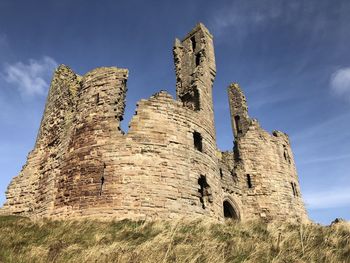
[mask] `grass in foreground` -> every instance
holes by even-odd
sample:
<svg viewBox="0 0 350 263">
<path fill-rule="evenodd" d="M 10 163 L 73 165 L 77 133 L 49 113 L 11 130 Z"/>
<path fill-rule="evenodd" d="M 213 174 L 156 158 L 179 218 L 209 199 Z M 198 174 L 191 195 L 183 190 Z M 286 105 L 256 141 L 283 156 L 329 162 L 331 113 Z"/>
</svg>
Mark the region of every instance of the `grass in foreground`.
<svg viewBox="0 0 350 263">
<path fill-rule="evenodd" d="M 136 262 L 212 262 L 309 262 L 327 262 L 346 263 L 350 262 L 350 223 L 342 223 L 329 227 L 312 224 L 305 226 L 286 224 L 280 225 L 257 222 L 243 223 L 228 222 L 224 224 L 212 222 L 199 221 L 155 222 L 138 222 L 127 220 L 108 222 L 102 222 L 89 220 L 83 221 L 59 221 L 45 220 L 38 222 L 34 222 L 26 218 L 11 216 L 0 216 L 0 262 Z"/>
</svg>

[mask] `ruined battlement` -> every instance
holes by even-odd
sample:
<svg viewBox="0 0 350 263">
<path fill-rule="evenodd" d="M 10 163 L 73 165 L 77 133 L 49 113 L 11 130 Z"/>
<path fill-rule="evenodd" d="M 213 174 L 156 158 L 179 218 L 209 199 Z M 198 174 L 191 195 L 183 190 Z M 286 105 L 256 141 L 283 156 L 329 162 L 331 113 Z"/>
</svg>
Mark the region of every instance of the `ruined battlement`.
<svg viewBox="0 0 350 263">
<path fill-rule="evenodd" d="M 176 100 L 167 91 L 160 91 L 149 98 L 138 101 L 135 114 L 129 124 L 129 130 L 126 134 L 119 127 L 124 115 L 128 70 L 112 67 L 97 68 L 82 76 L 75 74 L 69 67 L 62 65 L 58 67 L 53 76 L 42 120 L 34 149 L 29 153 L 27 161 L 19 175 L 14 178 L 8 188 L 2 213 L 17 214 L 33 217 L 68 218 L 89 217 L 103 219 L 146 219 L 190 217 L 205 217 L 217 219 L 232 218 L 242 220 L 252 219 L 306 221 L 307 217 L 300 191 L 297 174 L 288 136 L 281 132 L 268 133 L 262 129 L 257 121 L 249 117 L 246 98 L 238 84 L 231 84 L 228 88 L 232 127 L 235 140 L 232 151 L 222 152 L 217 148 L 212 91 L 216 72 L 213 37 L 203 24 L 199 24 L 181 41 L 176 38 L 173 50 L 176 76 Z"/>
</svg>

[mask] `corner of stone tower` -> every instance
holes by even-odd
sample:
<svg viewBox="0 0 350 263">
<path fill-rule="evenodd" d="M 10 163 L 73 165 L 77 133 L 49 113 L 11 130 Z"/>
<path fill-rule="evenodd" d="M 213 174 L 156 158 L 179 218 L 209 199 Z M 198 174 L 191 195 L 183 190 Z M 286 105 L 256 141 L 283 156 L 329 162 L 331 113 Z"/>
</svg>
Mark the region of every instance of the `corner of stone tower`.
<svg viewBox="0 0 350 263">
<path fill-rule="evenodd" d="M 228 93 L 230 109 L 232 127 L 235 139 L 236 139 L 242 135 L 244 135 L 248 129 L 251 122 L 251 120 L 248 114 L 248 108 L 246 98 L 238 83 L 232 83 L 228 88 Z"/>
<path fill-rule="evenodd" d="M 39 132 L 36 141 L 36 145 L 41 144 L 45 147 L 59 137 L 58 131 L 70 121 L 73 118 L 72 113 L 77 101 L 77 94 L 80 89 L 80 85 L 77 74 L 68 66 L 61 64 L 56 69 L 53 74 L 42 120 L 41 121 Z"/>
<path fill-rule="evenodd" d="M 193 35 L 199 31 L 203 32 L 204 33 L 209 37 L 212 39 L 213 39 L 213 35 L 210 33 L 208 29 L 203 23 L 199 22 L 186 36 L 184 40 L 187 38 L 191 37 Z"/>
<path fill-rule="evenodd" d="M 62 79 L 66 78 L 73 79 L 73 78 L 77 80 L 78 81 L 74 81 L 74 85 L 70 85 L 68 86 L 70 93 L 74 96 L 76 95 L 80 87 L 79 85 L 78 85 L 81 78 L 81 76 L 80 76 L 73 71 L 70 67 L 64 64 L 60 64 L 55 70 L 53 80 L 56 79 Z"/>
</svg>

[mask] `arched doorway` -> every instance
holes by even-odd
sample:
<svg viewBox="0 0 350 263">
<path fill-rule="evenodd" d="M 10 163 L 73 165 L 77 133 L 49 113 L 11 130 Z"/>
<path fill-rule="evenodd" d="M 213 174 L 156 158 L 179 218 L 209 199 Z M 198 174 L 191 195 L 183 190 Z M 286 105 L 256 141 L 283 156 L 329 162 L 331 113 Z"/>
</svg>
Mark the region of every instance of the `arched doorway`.
<svg viewBox="0 0 350 263">
<path fill-rule="evenodd" d="M 224 218 L 226 219 L 230 219 L 239 220 L 239 215 L 238 213 L 233 206 L 228 200 L 226 200 L 223 202 L 223 206 Z"/>
</svg>

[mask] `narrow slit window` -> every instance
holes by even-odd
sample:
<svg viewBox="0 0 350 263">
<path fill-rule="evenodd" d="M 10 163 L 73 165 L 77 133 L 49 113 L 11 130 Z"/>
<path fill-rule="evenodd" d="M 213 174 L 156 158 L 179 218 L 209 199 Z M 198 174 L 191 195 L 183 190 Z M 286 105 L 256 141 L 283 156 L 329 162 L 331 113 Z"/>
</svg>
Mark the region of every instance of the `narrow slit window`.
<svg viewBox="0 0 350 263">
<path fill-rule="evenodd" d="M 295 185 L 292 181 L 291 184 L 293 194 L 294 198 L 296 196 L 296 192 Z"/>
<path fill-rule="evenodd" d="M 247 184 L 248 188 L 252 188 L 253 187 L 252 184 L 251 177 L 248 173 L 247 175 Z"/>
<path fill-rule="evenodd" d="M 100 189 L 99 193 L 100 197 L 102 195 L 103 187 L 105 179 L 104 176 L 106 165 L 107 164 L 103 163 L 102 178 L 101 176 L 100 183 Z"/>
<path fill-rule="evenodd" d="M 220 174 L 220 178 L 223 179 L 223 172 L 221 167 L 219 170 Z"/>
<path fill-rule="evenodd" d="M 195 36 L 194 36 L 190 38 L 191 41 L 192 51 L 195 51 L 196 47 L 196 43 Z"/>
<path fill-rule="evenodd" d="M 201 152 L 203 151 L 202 138 L 201 134 L 197 132 L 194 132 L 193 135 L 194 142 L 194 146 L 197 150 Z"/>
<path fill-rule="evenodd" d="M 283 145 L 283 155 L 286 162 L 287 160 L 287 154 L 286 147 L 287 146 Z"/>
<path fill-rule="evenodd" d="M 104 176 L 102 176 L 100 182 L 100 190 L 99 194 L 101 197 L 103 188 L 104 180 L 105 180 Z"/>
<path fill-rule="evenodd" d="M 239 134 L 242 133 L 240 125 L 240 116 L 236 115 L 234 118 L 236 131 L 238 135 Z"/>
<path fill-rule="evenodd" d="M 198 52 L 195 56 L 195 62 L 197 68 L 200 64 L 201 54 L 199 53 Z"/>
<path fill-rule="evenodd" d="M 291 159 L 289 155 L 288 149 L 287 149 L 286 145 L 283 145 L 283 154 L 285 161 L 287 161 L 290 165 L 291 163 Z"/>
<path fill-rule="evenodd" d="M 100 101 L 100 97 L 98 92 L 95 96 L 95 102 L 97 105 Z"/>
</svg>

